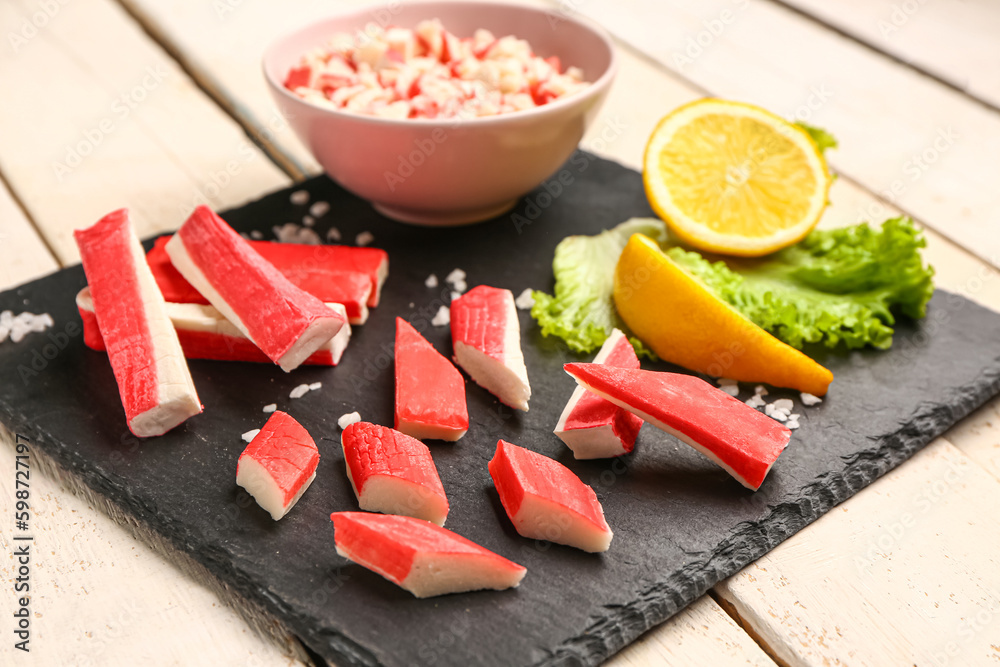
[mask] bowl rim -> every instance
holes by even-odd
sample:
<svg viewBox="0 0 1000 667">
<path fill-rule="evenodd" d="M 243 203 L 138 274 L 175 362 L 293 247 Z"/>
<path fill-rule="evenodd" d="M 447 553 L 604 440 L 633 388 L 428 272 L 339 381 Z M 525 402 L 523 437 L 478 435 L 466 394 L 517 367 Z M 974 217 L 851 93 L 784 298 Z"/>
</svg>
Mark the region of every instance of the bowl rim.
<svg viewBox="0 0 1000 667">
<path fill-rule="evenodd" d="M 329 14 L 309 21 L 275 36 L 263 51 L 261 65 L 265 79 L 273 91 L 289 100 L 341 118 L 355 120 L 375 125 L 396 126 L 421 126 L 425 128 L 451 128 L 457 125 L 485 125 L 530 119 L 546 114 L 554 113 L 600 95 L 607 89 L 617 72 L 618 58 L 612 38 L 600 25 L 588 18 L 565 12 L 560 19 L 590 32 L 603 42 L 609 53 L 609 63 L 603 73 L 584 90 L 533 108 L 486 116 L 467 118 L 456 117 L 439 119 L 415 118 L 396 119 L 349 112 L 320 105 L 297 96 L 270 75 L 269 65 L 279 45 L 294 36 L 320 23 L 368 13 L 374 8 L 370 5 Z M 464 5 L 470 8 L 493 6 L 528 10 L 538 13 L 547 13 L 543 8 L 524 3 L 499 0 L 408 0 L 403 5 L 412 6 L 449 4 L 458 6 Z"/>
</svg>

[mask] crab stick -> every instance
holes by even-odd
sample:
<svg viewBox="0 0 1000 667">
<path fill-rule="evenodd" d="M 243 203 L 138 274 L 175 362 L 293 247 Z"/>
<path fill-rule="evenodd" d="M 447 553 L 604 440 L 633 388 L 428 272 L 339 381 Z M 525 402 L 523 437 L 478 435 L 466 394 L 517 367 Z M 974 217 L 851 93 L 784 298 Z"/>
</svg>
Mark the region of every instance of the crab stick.
<svg viewBox="0 0 1000 667">
<path fill-rule="evenodd" d="M 337 245 L 316 245 L 285 243 L 266 241 L 249 241 L 250 245 L 266 259 L 284 272 L 288 271 L 290 279 L 294 280 L 295 273 L 305 267 L 310 270 L 347 272 L 364 274 L 368 278 L 371 288 L 367 303 L 371 308 L 378 307 L 382 287 L 388 275 L 389 269 L 388 254 L 380 248 Z"/>
<path fill-rule="evenodd" d="M 625 369 L 596 364 L 570 363 L 564 369 L 587 390 L 627 410 L 691 446 L 720 466 L 747 488 L 757 491 L 771 467 L 789 442 L 791 431 L 785 426 L 699 378 L 684 374 Z"/>
<path fill-rule="evenodd" d="M 305 428 L 285 412 L 275 411 L 238 458 L 236 483 L 248 491 L 262 508 L 269 512 L 273 520 L 279 520 L 293 507 L 315 478 L 315 473 L 320 457 L 314 441 Z"/>
<path fill-rule="evenodd" d="M 613 535 L 604 517 L 603 510 L 594 491 L 565 466 L 543 455 L 500 440 L 493 458 L 488 467 L 505 511 L 519 534 L 528 538 L 545 540 L 578 548 L 588 552 L 603 552 L 609 548 Z"/>
<path fill-rule="evenodd" d="M 376 287 L 380 287 L 379 276 L 380 266 L 372 262 L 368 273 L 342 268 L 329 257 L 332 253 L 324 246 L 292 244 L 281 244 L 251 241 L 250 245 L 296 286 L 327 303 L 340 303 L 345 307 L 349 322 L 355 325 L 364 324 L 369 315 L 369 301 Z M 167 303 L 185 303 L 208 304 L 208 300 L 184 278 L 171 262 L 165 248 L 171 237 L 164 236 L 157 239 L 153 247 L 147 255 L 147 260 Z M 274 246 L 287 246 L 294 247 L 293 253 L 275 253 Z M 375 250 L 364 248 L 349 248 L 358 251 Z M 302 255 L 297 260 L 291 255 L 296 252 Z M 387 257 L 385 259 L 383 272 L 387 273 Z"/>
<path fill-rule="evenodd" d="M 293 370 L 337 334 L 346 322 L 345 318 L 334 312 L 318 299 L 295 286 L 267 261 L 208 207 L 200 205 L 165 246 L 172 263 L 183 276 L 270 359 L 287 372 Z"/>
<path fill-rule="evenodd" d="M 397 317 L 396 322 L 395 356 L 395 429 L 417 439 L 436 439 L 456 441 L 465 435 L 469 426 L 464 380 L 461 374 L 449 360 L 442 355 L 406 321 Z"/>
<path fill-rule="evenodd" d="M 643 422 L 639 417 L 577 386 L 560 416 L 554 432 L 574 453 L 576 459 L 609 458 L 623 455 L 633 451 L 635 441 Z M 630 342 L 620 330 L 614 329 L 592 363 L 635 369 L 641 366 Z"/>
<path fill-rule="evenodd" d="M 527 411 L 531 392 L 520 343 L 520 327 L 513 295 L 509 290 L 480 285 L 451 302 L 450 319 L 455 362 L 464 369 L 476 383 L 493 394 L 502 402 L 514 408 Z"/>
<path fill-rule="evenodd" d="M 177 303 L 166 303 L 167 313 L 173 325 L 185 357 L 189 359 L 197 359 L 270 363 L 269 359 L 248 339 L 213 307 L 208 305 Z M 89 287 L 85 287 L 77 295 L 76 302 L 83 324 L 84 341 L 87 346 L 97 351 L 105 351 L 106 347 L 98 327 Z M 338 364 L 350 340 L 351 328 L 346 324 L 330 341 L 311 355 L 303 364 L 312 365 L 334 366 Z M 341 304 L 326 304 L 335 311 L 343 315 L 345 311 Z"/>
<path fill-rule="evenodd" d="M 203 411 L 181 347 L 167 314 L 164 300 L 146 263 L 142 248 L 131 225 L 127 210 L 122 209 L 109 214 L 92 226 L 74 233 L 93 300 L 93 310 L 119 389 L 129 428 L 137 437 L 159 436 Z"/>
<path fill-rule="evenodd" d="M 349 479 L 357 497 L 360 509 L 391 514 L 398 514 L 424 519 L 443 526 L 449 510 L 448 502 L 429 449 L 418 440 L 390 428 L 366 422 L 357 422 L 346 427 L 342 434 L 342 445 Z"/>
<path fill-rule="evenodd" d="M 420 598 L 484 589 L 501 590 L 518 586 L 526 572 L 525 568 L 453 532 L 427 521 L 410 517 L 359 512 L 336 512 L 331 515 L 335 530 L 335 546 L 338 554 L 376 573 Z"/>
</svg>

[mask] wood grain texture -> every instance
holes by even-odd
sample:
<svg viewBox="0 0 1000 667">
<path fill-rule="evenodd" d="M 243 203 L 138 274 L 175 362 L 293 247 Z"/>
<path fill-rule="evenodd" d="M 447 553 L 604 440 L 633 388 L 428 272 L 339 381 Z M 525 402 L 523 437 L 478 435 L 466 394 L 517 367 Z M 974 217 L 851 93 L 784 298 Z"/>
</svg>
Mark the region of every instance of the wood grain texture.
<svg viewBox="0 0 1000 667">
<path fill-rule="evenodd" d="M 59 265 L 5 186 L 0 182 L 0 291 L 39 277 L 57 269 Z"/>
<path fill-rule="evenodd" d="M 0 109 L 0 122 L 19 131 L 0 133 L 0 168 L 62 263 L 73 263 L 78 256 L 71 229 L 88 225 L 115 207 L 129 206 L 141 237 L 177 227 L 198 202 L 224 208 L 288 183 L 289 179 L 251 143 L 239 126 L 215 106 L 156 44 L 112 0 L 83 0 L 58 6 L 52 17 L 18 48 L 0 49 L 0 77 L 5 89 L 20 92 L 5 96 Z M 39 7 L 27 0 L 0 3 L 0 33 L 18 33 Z"/>
<path fill-rule="evenodd" d="M 29 472 L 31 516 L 31 584 L 32 635 L 30 641 L 30 665 L 131 667 L 137 665 L 216 665 L 228 667 L 302 667 L 300 649 L 293 643 L 282 646 L 256 635 L 243 619 L 202 584 L 178 569 L 179 563 L 154 551 L 88 501 L 72 493 L 40 469 L 38 458 L 31 456 Z M 12 434 L 0 428 L 0 513 L 9 519 L 14 513 L 14 483 L 15 455 Z M 0 560 L 0 574 L 6 582 L 15 577 L 14 547 L 24 543 L 9 541 L 6 528 L 0 539 L 6 556 Z M 6 609 L 14 609 L 13 593 L 8 586 Z M 5 646 L 5 655 L 16 653 Z"/>
<path fill-rule="evenodd" d="M 775 664 L 744 630 L 709 596 L 703 596 L 684 611 L 642 637 L 605 663 L 606 667 L 645 667 L 651 665 L 669 665 L 675 667 L 701 667 L 709 664 L 715 667 L 771 667 Z"/>
<path fill-rule="evenodd" d="M 773 3 L 742 0 L 712 0 L 705 2 L 667 3 L 656 0 L 595 0 L 577 5 L 580 11 L 710 94 L 755 103 L 778 113 L 827 128 L 840 140 L 840 147 L 828 157 L 833 167 L 891 201 L 994 266 L 1000 266 L 1000 239 L 996 219 L 1000 194 L 992 184 L 1000 180 L 1000 164 L 992 158 L 1000 149 L 1000 115 L 956 92 L 791 11 Z M 856 219 L 868 219 L 862 210 Z"/>
<path fill-rule="evenodd" d="M 815 0 L 782 0 L 787 4 L 809 14 L 875 48 L 923 70 L 994 106 L 1000 106 L 1000 72 L 995 65 L 1000 59 L 1000 43 L 996 38 L 1000 31 L 1000 15 L 995 4 L 989 0 L 949 0 L 898 2 L 891 0 L 842 0 L 832 3 Z"/>
<path fill-rule="evenodd" d="M 1000 481 L 1000 399 L 996 399 L 983 406 L 954 427 L 943 436 L 971 459 Z"/>
<path fill-rule="evenodd" d="M 1000 661 L 996 639 L 1000 634 L 1000 554 L 987 545 L 988 536 L 1000 535 L 1000 495 L 997 481 L 946 441 L 940 439 L 916 455 L 913 460 L 866 489 L 746 569 L 717 586 L 717 591 L 764 640 L 779 659 L 789 665 L 910 665 L 987 665 Z"/>
</svg>

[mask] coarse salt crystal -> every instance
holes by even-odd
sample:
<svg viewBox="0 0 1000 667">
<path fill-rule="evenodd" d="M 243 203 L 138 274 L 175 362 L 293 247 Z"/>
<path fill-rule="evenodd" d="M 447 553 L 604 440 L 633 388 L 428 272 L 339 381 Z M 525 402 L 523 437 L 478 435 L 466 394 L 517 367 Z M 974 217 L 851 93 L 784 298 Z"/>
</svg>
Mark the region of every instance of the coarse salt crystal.
<svg viewBox="0 0 1000 667">
<path fill-rule="evenodd" d="M 805 392 L 801 392 L 800 397 L 802 403 L 806 406 L 813 406 L 821 403 L 823 399 L 810 393 Z"/>
<path fill-rule="evenodd" d="M 434 274 L 430 274 L 425 280 L 424 284 L 428 288 L 434 288 L 438 286 L 439 282 L 437 276 Z"/>
<path fill-rule="evenodd" d="M 275 226 L 271 229 L 279 242 L 288 243 L 295 243 L 317 245 L 322 241 L 314 230 L 290 222 L 280 226 Z"/>
<path fill-rule="evenodd" d="M 464 283 L 467 277 L 466 273 L 463 269 L 456 268 L 449 273 L 446 277 L 445 282 L 450 284 L 457 283 Z"/>
<path fill-rule="evenodd" d="M 455 291 L 451 291 L 450 293 L 450 297 L 451 301 L 454 301 L 460 298 L 463 295 L 459 292 Z"/>
<path fill-rule="evenodd" d="M 308 385 L 309 389 L 309 390 L 313 391 L 318 390 L 322 387 L 322 382 L 315 382 Z"/>
<path fill-rule="evenodd" d="M 757 385 L 754 390 L 756 395 L 761 396 L 765 396 L 769 394 L 768 390 L 762 385 Z"/>
<path fill-rule="evenodd" d="M 299 190 L 291 193 L 290 198 L 291 203 L 295 205 L 305 205 L 310 200 L 310 195 L 308 191 L 304 190 Z"/>
<path fill-rule="evenodd" d="M 315 224 L 315 219 L 311 216 L 307 215 L 303 217 L 302 224 L 307 227 L 313 227 Z"/>
<path fill-rule="evenodd" d="M 796 421 L 802 416 L 798 413 L 792 413 L 788 415 L 789 420 L 792 421 Z"/>
<path fill-rule="evenodd" d="M 297 386 L 290 392 L 289 397 L 293 399 L 299 398 L 303 396 L 310 391 L 310 386 L 307 384 L 301 384 Z"/>
<path fill-rule="evenodd" d="M 739 389 L 738 385 L 723 385 L 719 387 L 720 390 L 729 395 L 734 397 L 738 396 L 740 390 Z"/>
<path fill-rule="evenodd" d="M 431 321 L 431 324 L 436 327 L 447 326 L 450 322 L 450 309 L 446 306 L 441 306 Z"/>
<path fill-rule="evenodd" d="M 263 233 L 258 230 L 252 230 L 250 233 L 250 237 L 255 240 L 259 240 L 263 239 Z"/>
<path fill-rule="evenodd" d="M 338 426 L 343 429 L 352 424 L 357 423 L 361 421 L 361 415 L 356 411 L 354 412 L 348 413 L 341 416 L 338 420 Z"/>
<path fill-rule="evenodd" d="M 787 414 L 779 410 L 774 410 L 770 416 L 774 419 L 780 422 L 784 422 L 788 419 Z"/>
<path fill-rule="evenodd" d="M 720 387 L 725 386 L 738 386 L 738 381 L 730 378 L 721 377 L 717 379 L 717 383 Z"/>
<path fill-rule="evenodd" d="M 328 241 L 339 241 L 342 239 L 342 235 L 339 229 L 335 227 L 331 227 L 327 232 L 326 237 Z"/>
<path fill-rule="evenodd" d="M 786 423 L 785 425 L 788 429 L 793 430 L 800 428 L 800 424 L 796 421 L 789 419 Z"/>
<path fill-rule="evenodd" d="M 468 288 L 467 284 L 465 280 L 461 280 L 459 281 L 455 281 L 451 284 L 453 289 L 460 294 L 465 292 Z"/>
<path fill-rule="evenodd" d="M 367 231 L 363 231 L 357 235 L 355 239 L 356 245 L 361 246 L 366 246 L 374 241 L 374 236 L 371 232 Z"/>
<path fill-rule="evenodd" d="M 776 410 L 780 410 L 788 414 L 794 408 L 794 404 L 792 400 L 785 398 L 774 400 L 773 404 Z"/>
<path fill-rule="evenodd" d="M 248 443 L 252 441 L 260 431 L 262 429 L 254 429 L 244 433 L 241 437 L 244 441 Z"/>
<path fill-rule="evenodd" d="M 535 302 L 533 295 L 533 290 L 530 288 L 525 288 L 515 300 L 515 304 L 518 309 L 524 310 L 528 310 L 532 308 Z"/>
<path fill-rule="evenodd" d="M 263 407 L 262 412 L 267 413 L 272 413 L 276 411 L 277 407 L 276 403 L 272 403 L 267 405 Z"/>
<path fill-rule="evenodd" d="M 746 401 L 745 401 L 748 406 L 755 408 L 764 406 L 767 402 L 758 394 L 756 394 Z"/>
<path fill-rule="evenodd" d="M 330 204 L 325 201 L 317 201 L 311 205 L 309 210 L 311 215 L 317 218 L 324 216 L 330 209 Z"/>
</svg>

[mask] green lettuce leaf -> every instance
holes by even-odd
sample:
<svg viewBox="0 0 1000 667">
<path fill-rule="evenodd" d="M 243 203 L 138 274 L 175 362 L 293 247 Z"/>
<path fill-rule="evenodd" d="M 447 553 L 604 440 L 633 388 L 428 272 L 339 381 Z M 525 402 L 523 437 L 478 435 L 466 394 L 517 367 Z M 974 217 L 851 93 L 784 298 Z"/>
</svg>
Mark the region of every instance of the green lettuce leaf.
<svg viewBox="0 0 1000 667">
<path fill-rule="evenodd" d="M 536 290 L 533 295 L 535 301 L 531 313 L 538 323 L 544 336 L 556 336 L 564 340 L 570 349 L 582 353 L 592 353 L 599 349 L 614 328 L 627 329 L 616 311 L 613 300 L 613 278 L 618 259 L 632 234 L 641 232 L 663 245 L 667 240 L 667 228 L 661 220 L 635 218 L 594 236 L 577 235 L 566 237 L 556 247 L 553 265 L 555 279 L 554 296 Z M 629 338 L 638 353 L 653 358 L 652 353 L 633 337 Z"/>
<path fill-rule="evenodd" d="M 815 231 L 799 243 L 760 261 L 710 262 L 697 253 L 673 247 L 665 252 L 683 268 L 700 279 L 707 287 L 754 322 L 797 349 L 808 343 L 821 343 L 832 348 L 842 343 L 851 349 L 871 345 L 882 350 L 891 347 L 895 312 L 914 318 L 922 318 L 933 291 L 933 268 L 923 265 L 919 250 L 925 246 L 925 240 L 909 219 L 895 218 L 886 221 L 879 230 L 864 224 L 833 230 Z"/>
<path fill-rule="evenodd" d="M 807 133 L 818 148 L 821 154 L 825 155 L 825 150 L 839 147 L 835 137 L 824 129 L 809 125 L 803 122 L 796 122 L 795 125 L 803 130 Z"/>
</svg>

